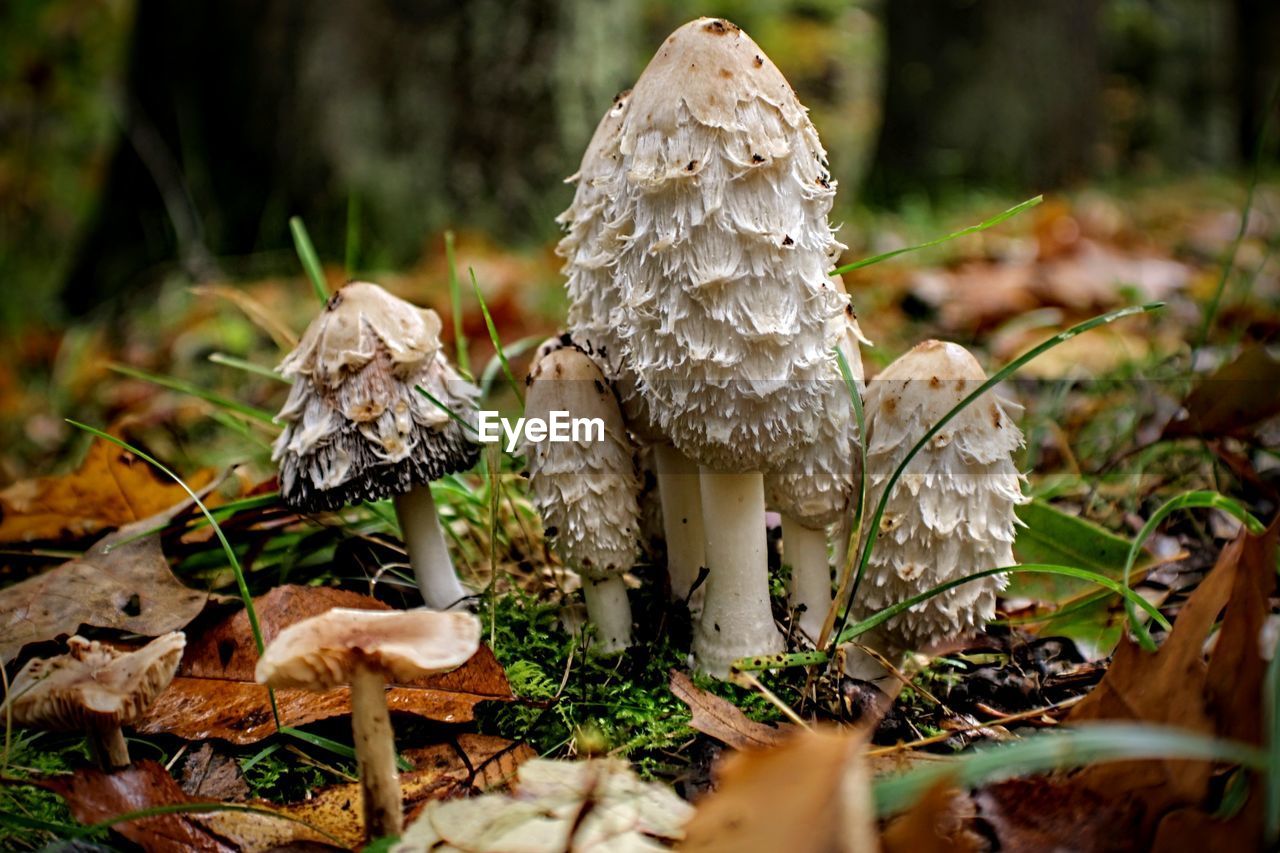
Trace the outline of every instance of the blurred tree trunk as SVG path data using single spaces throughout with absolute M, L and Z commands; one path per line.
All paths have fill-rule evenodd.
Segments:
M 1270 137 L 1275 140 L 1280 115 L 1275 115 L 1277 88 L 1280 84 L 1280 4 L 1274 0 L 1235 0 L 1235 25 L 1237 50 L 1235 56 L 1235 76 L 1236 99 L 1239 106 L 1237 128 L 1237 147 L 1241 161 L 1251 162 L 1259 151 L 1266 112 L 1272 110 Z
M 322 255 L 342 257 L 348 199 L 357 198 L 362 217 L 361 256 L 367 265 L 403 264 L 416 258 L 432 232 L 449 226 L 495 228 L 506 243 L 548 234 L 570 195 L 563 183 L 598 119 L 633 69 L 636 0 L 324 0 L 138 0 L 118 148 L 106 176 L 99 213 L 87 231 L 64 289 L 64 303 L 78 313 L 177 266 L 196 279 L 214 275 L 218 258 L 289 249 L 288 216 L 302 214 Z
M 1090 174 L 1099 126 L 1100 93 L 1099 0 L 887 0 L 883 5 L 887 46 L 887 64 L 882 129 L 866 188 L 872 202 L 889 202 L 906 193 L 962 189 L 968 185 L 1016 187 L 1027 191 L 1049 189 Z

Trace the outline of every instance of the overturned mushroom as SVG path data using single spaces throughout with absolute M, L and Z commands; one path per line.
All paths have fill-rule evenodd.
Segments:
M 989 393 L 963 409 L 912 459 L 889 498 L 861 589 L 853 604 L 852 618 L 861 618 L 943 583 L 985 569 L 1012 565 L 1016 524 L 1015 506 L 1025 501 L 1012 455 L 1022 443 L 1022 435 L 1000 399 Z M 936 423 L 987 378 L 979 363 L 961 345 L 927 340 L 891 364 L 870 383 L 866 399 L 868 508 L 877 507 L 888 479 L 910 449 Z M 968 582 L 919 604 L 860 639 L 892 660 L 908 650 L 924 648 L 972 633 L 994 617 L 997 593 L 1006 581 L 998 576 Z M 866 655 L 850 654 L 845 669 L 854 677 L 873 678 L 883 675 L 883 667 Z M 864 530 L 864 544 L 871 531 Z
M 473 421 L 478 391 L 449 365 L 440 344 L 441 321 L 434 311 L 417 307 L 370 283 L 351 282 L 336 292 L 280 367 L 281 374 L 294 380 L 293 390 L 278 417 L 286 426 L 274 446 L 273 458 L 280 464 L 280 492 L 288 505 L 302 512 L 332 511 L 353 503 L 393 497 L 409 557 L 425 604 L 438 610 L 456 606 L 471 594 L 456 578 L 428 482 L 475 465 L 479 450 L 457 420 L 418 390 L 419 385 L 463 421 Z
M 376 611 L 336 608 L 289 626 L 273 640 L 256 666 L 256 681 L 275 688 L 294 688 L 320 692 L 350 686 L 353 732 L 363 797 L 366 832 L 370 839 L 399 834 L 403 826 L 403 811 L 394 740 L 385 693 L 386 681 L 406 682 L 427 675 L 450 671 L 465 663 L 479 648 L 481 625 L 473 615 L 464 612 L 406 611 Z
M 609 227 L 625 236 L 612 273 L 620 299 L 612 314 L 624 352 L 657 431 L 697 465 L 709 576 L 704 607 L 693 643 L 700 668 L 724 675 L 734 658 L 781 649 L 768 595 L 762 475 L 819 438 L 837 325 L 833 321 L 848 303 L 827 274 L 842 247 L 834 240 L 827 217 L 835 194 L 823 148 L 805 110 L 779 70 L 739 28 L 719 19 L 698 19 L 672 33 L 636 83 L 621 119 L 617 154 L 600 182 L 611 187 Z
M 29 661 L 14 678 L 6 702 L 15 723 L 48 730 L 86 733 L 101 765 L 108 770 L 129 766 L 130 758 L 121 727 L 137 723 L 158 695 L 172 682 L 186 644 L 183 632 L 173 632 L 157 638 L 136 651 L 118 650 L 75 635 L 68 640 L 68 653 L 56 657 Z
M 533 500 L 561 558 L 581 575 L 589 618 L 598 630 L 599 650 L 607 654 L 624 650 L 631 643 L 631 613 L 623 574 L 632 567 L 638 550 L 640 485 L 635 457 L 613 389 L 596 364 L 580 349 L 570 346 L 546 353 L 532 366 L 525 408 L 527 418 L 551 423 L 552 413 L 565 415 L 576 422 L 569 441 L 533 440 L 526 434 L 525 451 Z

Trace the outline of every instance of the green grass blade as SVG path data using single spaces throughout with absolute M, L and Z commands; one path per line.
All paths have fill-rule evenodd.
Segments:
M 443 402 L 437 398 L 420 385 L 416 385 L 414 388 L 430 402 L 446 413 L 449 417 L 457 422 L 463 427 L 473 433 L 478 433 L 477 428 L 456 413 Z
M 838 608 L 840 602 L 846 599 L 853 569 L 861 542 L 866 499 L 866 429 L 864 408 L 860 393 L 845 355 L 837 348 L 835 352 L 840 371 L 853 408 L 858 431 L 859 477 L 857 496 L 856 515 L 846 547 L 846 556 L 839 573 L 837 593 L 830 607 Z M 835 615 L 830 612 L 824 622 L 823 635 L 814 639 L 820 648 L 826 643 L 828 626 L 833 626 Z
M 456 354 L 456 365 L 460 371 L 466 375 L 471 375 L 467 340 L 464 329 L 461 286 L 457 272 L 455 252 L 455 236 L 453 230 L 447 230 L 444 235 L 445 249 L 449 278 L 448 282 L 453 320 Z
M 1265 526 L 1249 513 L 1247 509 L 1236 501 L 1213 491 L 1193 491 L 1174 497 L 1157 509 L 1143 526 L 1130 548 L 1123 570 L 1123 584 L 1128 588 L 1132 571 L 1144 544 L 1156 530 L 1161 522 L 1176 510 L 1197 508 L 1213 508 L 1227 513 L 1241 521 L 1252 534 L 1259 535 L 1265 531 Z M 1155 651 L 1156 645 L 1145 625 L 1140 622 L 1132 600 L 1126 600 L 1126 611 L 1129 623 L 1140 645 L 1147 651 Z
M 316 253 L 304 223 L 299 216 L 290 217 L 289 224 L 297 255 L 312 285 L 317 297 L 322 305 L 327 303 L 329 296 L 322 266 Z
M 502 368 L 502 362 L 496 354 L 486 364 L 480 376 L 479 385 L 483 397 L 487 397 L 491 392 L 493 384 Z M 503 348 L 503 352 L 508 359 L 522 355 L 538 346 L 545 338 L 539 335 L 522 338 Z
M 524 404 L 522 389 L 515 377 L 505 353 L 494 322 L 481 293 L 475 275 L 474 270 L 469 268 L 469 272 L 473 289 L 480 306 L 488 332 L 503 371 L 522 408 Z
M 186 381 L 152 373 L 123 364 L 111 363 L 107 367 L 114 372 L 137 379 L 154 383 L 163 387 L 198 398 L 227 411 L 234 412 L 244 417 L 275 427 L 274 416 L 267 412 L 207 390 Z
M 1098 327 L 1128 317 L 1156 310 L 1164 305 L 1158 302 L 1139 306 L 1131 306 L 1091 318 L 1048 339 L 1012 361 L 972 392 L 933 425 L 909 451 L 886 482 L 880 498 L 871 516 L 863 520 L 864 528 L 876 532 L 875 536 L 869 539 L 860 556 L 848 600 L 844 602 L 845 610 L 837 635 L 842 632 L 852 602 L 855 598 L 878 537 L 881 519 L 898 481 L 912 460 L 957 414 L 1036 357 L 1077 336 Z
M 357 758 L 354 748 L 334 740 L 289 726 L 284 726 L 279 729 L 280 733 L 290 736 L 309 744 L 326 750 L 340 757 L 352 760 Z M 413 770 L 413 766 L 402 757 L 397 756 L 397 763 L 400 770 L 405 771 Z
M 832 271 L 830 275 L 839 275 L 879 263 L 900 255 L 934 247 L 955 239 L 984 231 L 997 225 L 1043 202 L 1043 195 L 1037 195 L 982 222 L 959 230 L 927 242 L 890 251 L 842 266 Z
M 216 351 L 208 356 L 208 360 L 213 363 L 229 367 L 277 381 L 286 384 L 292 384 L 292 380 L 283 376 L 272 368 Z
M 883 817 L 907 809 L 927 790 L 942 781 L 964 788 L 971 788 L 987 782 L 1104 762 L 1135 760 L 1177 760 L 1227 762 L 1258 770 L 1267 769 L 1267 756 L 1261 749 L 1241 742 L 1214 738 L 1187 730 L 1172 727 L 1123 723 L 1094 723 L 1053 732 L 1033 735 L 1020 741 L 978 749 L 954 759 L 933 762 L 901 774 L 882 776 L 874 780 L 873 789 L 877 814 Z

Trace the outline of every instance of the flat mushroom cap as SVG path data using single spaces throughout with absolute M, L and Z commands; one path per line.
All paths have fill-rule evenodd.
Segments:
M 1012 456 L 1023 437 L 1007 410 L 1010 405 L 989 392 L 957 415 L 912 459 L 887 501 L 863 589 L 855 603 L 856 619 L 949 580 L 981 570 L 1014 564 L 1012 547 L 1018 522 L 1014 506 L 1026 501 Z M 877 506 L 889 477 L 913 445 L 943 416 L 987 379 L 984 371 L 970 353 L 956 344 L 928 340 L 901 357 L 870 382 L 866 398 L 868 506 Z M 886 623 L 881 634 L 895 644 L 894 652 L 927 646 L 940 640 L 963 636 L 995 617 L 996 594 L 1007 581 L 998 576 L 967 583 L 918 605 Z
M 535 362 L 530 374 L 525 412 L 527 417 L 548 419 L 552 411 L 568 412 L 570 418 L 598 419 L 603 425 L 603 436 L 583 430 L 576 441 L 525 443 L 532 498 L 563 561 L 596 580 L 630 569 L 638 551 L 640 527 L 638 499 L 641 489 L 636 459 L 613 388 L 596 363 L 585 352 L 573 347 L 550 350 Z
M 402 683 L 427 675 L 455 670 L 473 656 L 479 648 L 481 631 L 479 620 L 470 613 L 422 610 L 402 611 L 377 611 L 335 608 L 291 625 L 275 637 L 256 666 L 256 681 L 273 687 L 323 691 L 350 684 L 357 667 L 379 671 L 387 680 Z
M 76 636 L 68 639 L 68 653 L 53 658 L 32 660 L 16 675 L 11 685 L 9 705 L 15 722 L 57 731 L 113 728 L 136 723 L 155 699 L 172 681 L 185 648 L 185 634 L 173 632 L 156 638 L 137 651 L 119 650 Z
M 478 391 L 451 368 L 440 345 L 441 320 L 433 310 L 419 308 L 371 283 L 353 282 L 336 291 L 295 348 L 280 365 L 280 374 L 294 381 L 293 388 L 277 418 L 285 425 L 273 448 L 273 459 L 279 463 L 281 492 L 287 504 L 303 513 L 331 510 L 357 502 L 392 497 L 474 464 L 480 451 L 457 421 L 417 390 L 420 385 L 461 418 L 473 420 Z
M 703 18 L 680 27 L 666 41 L 633 87 L 622 121 L 607 220 L 626 239 L 613 263 L 613 280 L 621 295 L 615 325 L 657 431 L 689 458 L 718 471 L 768 471 L 820 436 L 831 352 L 840 338 L 836 320 L 849 302 L 829 273 L 843 247 L 834 238 L 828 219 L 835 192 L 822 145 L 802 105 L 779 70 L 740 28 L 721 20 Z

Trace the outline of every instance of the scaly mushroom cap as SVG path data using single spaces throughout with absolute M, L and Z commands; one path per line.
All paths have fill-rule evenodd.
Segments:
M 479 451 L 455 419 L 415 389 L 419 385 L 464 420 L 473 420 L 478 391 L 450 366 L 440 346 L 441 321 L 437 314 L 397 298 L 373 283 L 353 282 L 336 291 L 297 346 L 280 364 L 281 373 L 295 384 L 278 418 L 286 426 L 273 447 L 273 459 L 279 463 L 281 495 L 290 506 L 302 512 L 333 510 L 353 503 L 395 496 L 453 471 L 464 470 L 475 464 Z
M 603 440 L 591 440 L 598 436 L 583 429 L 575 442 L 526 442 L 525 451 L 533 500 L 562 560 L 595 580 L 627 570 L 633 565 L 638 548 L 640 483 L 635 456 L 616 397 L 605 375 L 587 354 L 573 346 L 548 351 L 531 369 L 525 409 L 526 417 L 550 420 L 551 411 L 568 412 L 568 418 L 599 419 L 603 424 Z
M 614 194 L 602 208 L 605 225 L 623 241 L 613 271 L 621 302 L 611 316 L 658 431 L 690 458 L 719 471 L 767 471 L 818 437 L 823 428 L 824 398 L 839 327 L 832 322 L 849 302 L 828 274 L 843 247 L 835 240 L 827 219 L 835 192 L 816 131 L 783 75 L 740 28 L 719 19 L 698 19 L 672 33 L 636 83 L 621 117 L 617 158 L 611 173 L 599 181 Z
M 427 675 L 450 671 L 464 664 L 479 649 L 481 629 L 478 619 L 470 613 L 422 610 L 402 611 L 377 611 L 335 608 L 291 625 L 276 636 L 258 662 L 255 673 L 257 681 L 272 687 L 323 691 L 350 684 L 356 667 L 372 668 L 389 681 L 403 683 Z
M 957 577 L 1014 563 L 1012 549 L 1017 521 L 1015 506 L 1025 501 L 1012 455 L 1022 443 L 1022 435 L 1007 411 L 1008 404 L 989 393 L 964 409 L 912 460 L 893 491 L 880 523 L 880 531 L 855 608 L 856 619 Z M 866 398 L 868 509 L 877 506 L 888 478 L 911 448 L 942 417 L 987 378 L 972 354 L 955 344 L 927 340 L 893 363 L 871 382 Z M 898 646 L 887 651 L 897 652 L 968 634 L 994 617 L 996 594 L 1006 582 L 1002 576 L 969 582 L 916 606 L 885 624 L 885 636 Z
M 830 366 L 832 375 L 827 384 L 822 418 L 817 440 L 801 449 L 786 461 L 765 475 L 764 481 L 767 505 L 812 529 L 820 529 L 848 516 L 853 510 L 854 493 L 862 463 L 858 451 L 858 427 L 848 389 L 836 363 Z M 851 307 L 843 315 L 835 320 L 841 328 L 839 348 L 849 365 L 857 393 L 862 394 L 864 374 L 859 345 L 869 343 L 863 336 Z
M 569 297 L 568 322 L 573 341 L 591 355 L 614 385 L 629 430 L 643 443 L 665 441 L 656 428 L 638 389 L 635 375 L 624 355 L 624 347 L 617 330 L 621 294 L 614 276 L 614 266 L 626 238 L 611 221 L 612 201 L 620 195 L 624 176 L 617 168 L 620 159 L 620 131 L 630 98 L 630 90 L 620 93 L 601 120 L 583 156 L 578 172 L 567 180 L 577 184 L 572 205 L 556 219 L 567 232 L 555 250 L 566 261 L 562 268 Z
M 159 636 L 137 651 L 118 650 L 75 635 L 68 640 L 69 653 L 52 658 L 32 660 L 16 675 L 10 687 L 8 704 L 17 723 L 58 731 L 100 730 L 134 724 L 139 721 L 153 701 L 172 682 L 185 646 L 185 636 L 181 631 Z

